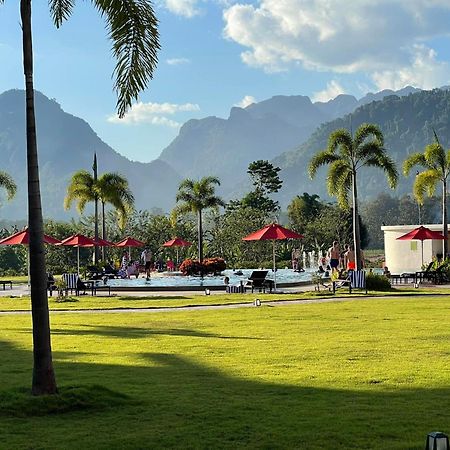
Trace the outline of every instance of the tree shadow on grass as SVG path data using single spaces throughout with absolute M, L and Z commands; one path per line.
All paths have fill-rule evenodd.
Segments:
M 145 296 L 141 297 L 135 296 L 123 296 L 117 297 L 118 300 L 125 301 L 132 301 L 147 300 L 145 301 L 152 300 L 189 300 L 193 299 L 190 297 L 178 295 L 168 296 L 157 295 L 153 296 Z
M 0 422 L 0 431 L 4 448 L 78 449 L 83 448 L 108 449 L 188 448 L 343 449 L 422 449 L 426 434 L 435 429 L 447 429 L 450 422 L 450 388 L 434 389 L 387 389 L 381 384 L 368 384 L 366 388 L 349 390 L 287 385 L 258 381 L 256 377 L 242 379 L 197 363 L 191 359 L 168 353 L 142 353 L 140 365 L 127 365 L 72 362 L 57 360 L 55 364 L 59 383 L 65 385 L 83 384 L 88 380 L 95 380 L 107 389 L 124 394 L 137 401 L 98 411 L 87 410 L 41 417 L 28 417 L 26 421 L 5 415 Z M 0 356 L 7 366 L 3 364 L 0 373 L 3 389 L 27 385 L 31 377 L 31 353 L 0 340 Z M 21 368 L 21 373 L 15 373 L 14 379 L 7 379 L 9 369 Z

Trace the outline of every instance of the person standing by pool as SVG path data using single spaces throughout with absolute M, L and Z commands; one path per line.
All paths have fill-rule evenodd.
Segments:
M 141 259 L 145 266 L 146 278 L 148 280 L 150 279 L 151 271 L 152 257 L 152 253 L 148 247 L 147 246 L 141 254 Z
M 332 271 L 336 270 L 338 268 L 339 264 L 340 254 L 340 250 L 339 245 L 337 241 L 334 241 L 332 245 L 328 250 L 329 265 L 330 265 Z

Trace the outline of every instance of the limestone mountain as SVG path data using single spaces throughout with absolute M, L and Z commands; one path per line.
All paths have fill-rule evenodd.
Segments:
M 375 123 L 381 128 L 385 137 L 385 147 L 390 155 L 397 163 L 400 174 L 403 161 L 410 153 L 423 150 L 425 146 L 433 141 L 433 128 L 437 133 L 441 142 L 445 148 L 450 148 L 450 92 L 446 89 L 437 89 L 430 91 L 421 91 L 401 97 L 393 95 L 384 98 L 380 101 L 374 101 L 356 109 L 353 113 L 321 125 L 306 142 L 294 150 L 286 152 L 272 161 L 282 168 L 279 177 L 285 181 L 279 198 L 285 207 L 295 195 L 305 192 L 319 194 L 322 198 L 327 198 L 326 181 L 326 169 L 320 169 L 314 180 L 310 180 L 307 174 L 307 167 L 313 154 L 326 148 L 329 135 L 333 131 L 340 128 L 355 129 L 364 122 Z M 361 199 L 374 197 L 379 193 L 388 190 L 385 178 L 381 171 L 362 168 L 359 177 L 359 195 Z M 400 175 L 396 195 L 411 193 L 414 173 L 408 179 Z
M 133 162 L 116 152 L 98 137 L 87 122 L 63 111 L 57 102 L 49 99 L 40 92 L 36 92 L 36 115 L 42 201 L 44 217 L 66 218 L 70 215 L 77 215 L 73 209 L 69 215 L 63 208 L 63 200 L 69 179 L 74 172 L 81 169 L 91 170 L 94 151 L 98 155 L 99 173 L 116 171 L 120 173 L 128 179 L 136 200 L 136 208 L 141 209 L 155 207 L 169 210 L 173 205 L 180 176 L 164 161 L 158 160 L 148 163 Z M 26 147 L 24 90 L 10 90 L 0 95 L 0 153 L 2 157 L 1 168 L 12 175 L 18 186 L 16 198 L 10 202 L 2 202 L 1 217 L 24 219 L 27 214 L 26 189 Z
M 297 147 L 308 139 L 318 126 L 349 113 L 364 104 L 394 94 L 402 96 L 418 90 L 414 88 L 408 87 L 396 92 L 387 90 L 374 94 L 368 94 L 359 100 L 350 95 L 341 95 L 327 102 L 313 102 L 307 96 L 278 96 L 250 105 L 245 108 L 233 107 L 227 119 L 213 117 L 191 120 L 183 125 L 178 135 L 171 144 L 162 151 L 159 159 L 166 162 L 184 177 L 198 178 L 207 175 L 214 175 L 220 177 L 222 184 L 222 193 L 226 195 L 231 193 L 239 183 L 246 179 L 246 171 L 249 163 L 258 159 L 272 159 L 284 152 Z

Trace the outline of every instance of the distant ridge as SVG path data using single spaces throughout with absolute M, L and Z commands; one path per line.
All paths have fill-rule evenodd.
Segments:
M 64 111 L 57 102 L 36 91 L 35 97 L 41 190 L 44 216 L 61 219 L 76 215 L 75 209 L 68 213 L 63 208 L 63 200 L 69 179 L 74 172 L 81 169 L 92 170 L 93 153 L 97 152 L 99 164 L 99 173 L 115 171 L 127 177 L 136 199 L 136 205 L 138 209 L 158 207 L 168 211 L 174 203 L 180 175 L 163 161 L 157 160 L 150 163 L 132 162 L 115 151 L 100 139 L 87 122 Z M 2 218 L 25 218 L 27 213 L 26 193 L 25 124 L 24 90 L 9 90 L 0 95 L 0 150 L 2 157 L 2 169 L 10 173 L 14 178 L 19 187 L 16 198 L 11 202 L 2 202 L 0 213 Z

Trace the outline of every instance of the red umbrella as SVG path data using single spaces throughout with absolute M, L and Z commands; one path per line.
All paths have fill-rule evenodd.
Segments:
M 80 246 L 81 247 L 94 246 L 96 242 L 92 239 L 83 235 L 79 234 L 75 234 L 75 235 L 70 236 L 62 241 L 59 245 L 70 246 L 77 247 L 77 266 L 78 276 L 80 272 L 79 267 L 80 264 L 79 251 Z
M 128 247 L 129 251 L 129 258 L 131 261 L 131 247 L 142 247 L 146 245 L 145 243 L 134 238 L 130 237 L 127 237 L 114 245 L 117 247 Z
M 276 291 L 276 271 L 275 248 L 275 240 L 296 239 L 302 239 L 304 236 L 295 232 L 285 228 L 278 224 L 273 223 L 241 239 L 246 241 L 267 240 L 273 240 L 273 260 L 274 282 L 274 287 Z
M 421 226 L 397 238 L 397 240 L 421 240 L 421 255 L 422 267 L 423 265 L 423 240 L 443 240 L 446 238 L 438 232 L 430 230 L 431 229 Z
M 29 243 L 29 236 L 28 227 L 23 230 L 16 233 L 8 237 L 1 239 L 0 242 L 1 245 L 19 245 L 17 244 L 28 245 Z M 52 237 L 44 234 L 44 243 L 49 244 L 55 245 L 61 242 L 57 239 Z
M 24 230 L 17 232 L 10 236 L 0 240 L 0 245 L 29 245 L 29 235 L 28 226 Z M 58 245 L 60 242 L 59 240 L 48 235 L 44 234 L 43 239 L 46 244 Z M 29 265 L 29 260 L 28 261 L 28 267 Z M 29 254 L 28 257 L 29 258 Z
M 178 247 L 185 247 L 190 246 L 193 244 L 191 242 L 183 240 L 183 239 L 176 237 L 175 238 L 169 241 L 164 243 L 162 246 L 167 247 L 176 247 L 176 264 L 178 265 L 179 256 Z

